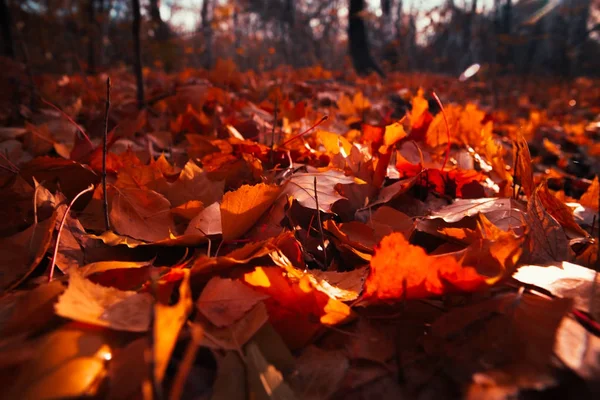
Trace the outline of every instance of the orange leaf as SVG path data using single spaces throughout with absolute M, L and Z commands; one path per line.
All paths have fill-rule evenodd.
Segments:
M 486 278 L 478 274 L 474 268 L 461 266 L 459 262 L 452 256 L 429 256 L 421 247 L 410 245 L 402 233 L 393 233 L 382 240 L 371 260 L 371 270 L 365 285 L 365 299 L 373 302 L 390 301 L 399 301 L 406 298 L 410 299 L 430 297 L 443 294 L 457 289 L 463 291 L 474 291 L 485 285 Z
M 281 192 L 281 188 L 276 186 L 269 185 L 262 183 L 254 186 L 245 185 L 235 191 L 226 193 L 223 197 L 223 201 L 221 205 L 221 215 L 223 238 L 225 240 L 230 240 L 237 239 L 249 230 L 269 207 L 273 204 Z
M 270 296 L 265 302 L 269 313 L 270 321 L 291 349 L 296 349 L 302 347 L 325 325 L 335 325 L 345 321 L 353 315 L 348 306 L 332 298 L 318 288 L 308 275 L 304 275 L 299 271 L 295 275 L 293 268 L 285 270 L 279 267 L 256 267 L 254 271 L 244 274 L 244 281 L 257 290 Z

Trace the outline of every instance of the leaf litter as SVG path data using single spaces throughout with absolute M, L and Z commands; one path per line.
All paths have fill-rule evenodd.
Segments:
M 445 78 L 422 75 L 416 87 L 411 75 L 359 78 L 346 73 L 313 69 L 255 73 L 232 71 L 221 61 L 222 71 L 187 70 L 173 75 L 151 70 L 150 91 L 159 92 L 166 82 L 181 88 L 139 112 L 128 104 L 135 96 L 132 76 L 114 71 L 108 141 L 106 195 L 102 189 L 102 150 L 97 136 L 85 141 L 79 137 L 103 112 L 102 93 L 90 93 L 90 87 L 102 88 L 102 76 L 88 77 L 92 87 L 75 78 L 52 93 L 58 82 L 51 76 L 38 77 L 52 103 L 74 115 L 44 110 L 43 124 L 24 121 L 1 128 L 0 186 L 3 194 L 0 216 L 0 379 L 9 397 L 36 398 L 79 397 L 160 398 L 160 392 L 182 397 L 323 399 L 391 395 L 421 399 L 437 387 L 436 398 L 509 398 L 537 391 L 549 396 L 559 390 L 575 390 L 588 396 L 600 393 L 598 271 L 598 162 L 594 160 L 600 141 L 599 126 L 583 116 L 600 115 L 595 95 L 576 85 L 570 93 L 587 109 L 569 116 L 570 98 L 564 98 L 564 112 L 536 106 L 533 93 L 515 93 L 529 101 L 513 101 L 494 108 L 473 79 L 463 81 L 464 92 L 432 92 Z M 409 108 L 398 114 L 391 98 L 401 91 Z M 429 106 L 438 101 L 442 113 Z M 47 282 L 55 262 L 58 269 Z

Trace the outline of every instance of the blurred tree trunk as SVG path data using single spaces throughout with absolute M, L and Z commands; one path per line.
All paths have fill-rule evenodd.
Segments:
M 170 36 L 170 31 L 168 26 L 162 19 L 160 12 L 160 0 L 150 0 L 149 7 L 150 20 L 151 20 L 155 34 L 155 38 L 160 41 L 167 40 Z
M 9 7 L 7 5 L 6 0 L 0 0 L 0 19 L 1 31 L 3 43 L 3 54 L 8 57 L 14 58 L 15 56 L 14 43 L 12 34 L 11 21 L 11 15 Z
M 140 4 L 139 0 L 132 0 L 133 21 L 132 28 L 134 51 L 134 72 L 136 77 L 137 91 L 137 96 L 138 108 L 141 109 L 144 107 L 144 89 L 142 65 L 140 32 L 141 24 Z
M 568 42 L 568 46 L 572 54 L 570 58 L 570 68 L 571 72 L 576 74 L 580 73 L 585 59 L 584 47 L 586 42 L 587 42 L 589 33 L 587 27 L 587 23 L 589 16 L 591 4 L 591 0 L 570 0 L 570 14 Z
M 97 26 L 96 18 L 95 7 L 96 0 L 88 0 L 89 11 L 88 16 L 89 16 L 88 27 L 88 72 L 91 74 L 95 74 L 96 70 L 96 52 Z
M 377 72 L 380 76 L 384 77 L 385 75 L 381 69 L 376 63 L 372 57 L 370 52 L 365 23 L 360 13 L 364 10 L 365 6 L 364 0 L 350 0 L 349 9 L 349 22 L 348 27 L 349 49 L 353 64 L 356 71 L 359 75 L 365 75 L 372 71 Z
M 502 46 L 503 54 L 503 64 L 507 66 L 513 63 L 514 59 L 513 54 L 513 47 L 511 39 L 512 29 L 512 0 L 506 0 L 503 12 L 502 31 L 504 39 Z
M 203 0 L 201 11 L 201 15 L 202 23 L 201 27 L 204 40 L 204 67 L 208 69 L 212 68 L 213 64 L 212 47 L 212 42 L 213 32 L 209 16 L 210 0 Z

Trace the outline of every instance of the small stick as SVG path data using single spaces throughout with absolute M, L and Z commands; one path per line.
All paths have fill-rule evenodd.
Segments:
M 111 82 L 109 76 L 106 81 L 106 103 L 104 123 L 103 145 L 102 162 L 102 177 L 103 199 L 103 203 L 105 226 L 106 231 L 110 230 L 110 225 L 108 211 L 107 189 L 106 180 L 107 176 L 106 169 L 107 159 L 107 155 L 108 147 L 107 149 L 108 123 L 108 118 L 110 106 L 110 92 Z
M 441 101 L 437 95 L 433 90 L 432 92 L 433 96 L 441 110 L 445 124 L 446 129 L 447 133 L 447 140 L 448 140 L 445 159 L 441 169 L 441 171 L 443 171 L 449 158 L 449 155 L 451 147 L 450 138 L 451 140 L 449 126 L 443 105 Z
M 514 163 L 513 168 L 513 199 L 517 199 L 518 192 L 517 185 L 517 177 L 518 179 L 517 172 L 517 168 L 519 156 L 519 147 L 515 141 L 514 144 L 516 147 L 516 151 Z
M 294 136 L 288 140 L 284 142 L 281 146 L 284 146 L 289 143 L 304 135 L 310 131 L 315 128 L 323 122 L 328 119 L 328 115 L 325 115 L 317 122 L 309 128 L 306 130 Z
M 60 242 L 61 233 L 63 229 L 67 217 L 73 205 L 78 199 L 80 197 L 85 193 L 90 192 L 94 190 L 94 185 L 90 185 L 90 186 L 79 193 L 75 196 L 65 211 L 63 216 L 59 227 L 55 246 L 53 256 L 51 261 L 49 274 L 48 277 L 48 281 L 51 282 L 53 277 L 54 267 L 56 262 L 58 250 Z
M 278 97 L 276 97 L 275 103 L 274 114 L 274 118 L 272 128 L 271 137 L 270 156 L 270 160 L 272 166 L 274 162 L 274 152 L 273 152 L 275 141 L 275 133 L 278 114 L 277 116 L 278 110 Z
M 62 110 L 57 106 L 48 101 L 42 97 L 41 98 L 42 102 L 58 111 L 62 115 L 70 122 L 71 122 L 82 135 L 87 142 L 93 147 L 93 143 L 91 141 L 89 137 L 81 127 L 81 126 L 74 121 L 67 113 Z
M 319 206 L 318 200 L 317 187 L 317 178 L 315 175 L 314 180 L 314 190 L 316 207 L 317 217 L 317 221 L 319 226 L 319 230 L 321 238 L 321 244 L 323 248 L 324 260 L 324 264 L 326 268 L 327 266 L 327 255 L 326 251 L 324 234 L 322 224 Z

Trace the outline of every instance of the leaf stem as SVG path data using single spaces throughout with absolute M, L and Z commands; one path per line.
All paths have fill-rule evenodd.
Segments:
M 324 234 L 323 229 L 321 218 L 320 210 L 318 201 L 317 184 L 317 178 L 315 175 L 313 184 L 314 188 L 315 201 L 316 205 L 317 221 L 318 222 L 321 241 L 321 245 L 323 249 L 324 264 L 326 268 L 327 266 L 327 254 L 326 250 Z
M 447 145 L 445 158 L 442 167 L 441 166 L 441 171 L 443 171 L 448 161 L 451 147 L 451 138 L 448 121 L 447 118 L 442 102 L 434 91 L 432 91 L 432 94 L 437 103 L 441 110 L 443 117 L 447 133 L 447 141 L 448 141 Z
M 110 230 L 110 225 L 108 211 L 107 188 L 106 182 L 107 176 L 106 168 L 107 166 L 107 153 L 108 149 L 107 145 L 108 127 L 108 118 L 110 106 L 110 94 L 111 82 L 109 76 L 106 81 L 106 103 L 104 121 L 103 143 L 102 162 L 102 178 L 103 200 L 103 206 L 105 225 L 105 229 L 106 231 Z
M 65 211 L 60 224 L 57 235 L 56 242 L 54 250 L 52 259 L 50 265 L 50 269 L 48 277 L 48 281 L 51 282 L 53 277 L 55 263 L 56 263 L 57 256 L 60 240 L 61 234 L 68 215 L 74 203 L 85 193 L 90 192 L 94 190 L 94 186 L 93 184 L 88 187 L 76 195 L 71 202 Z

